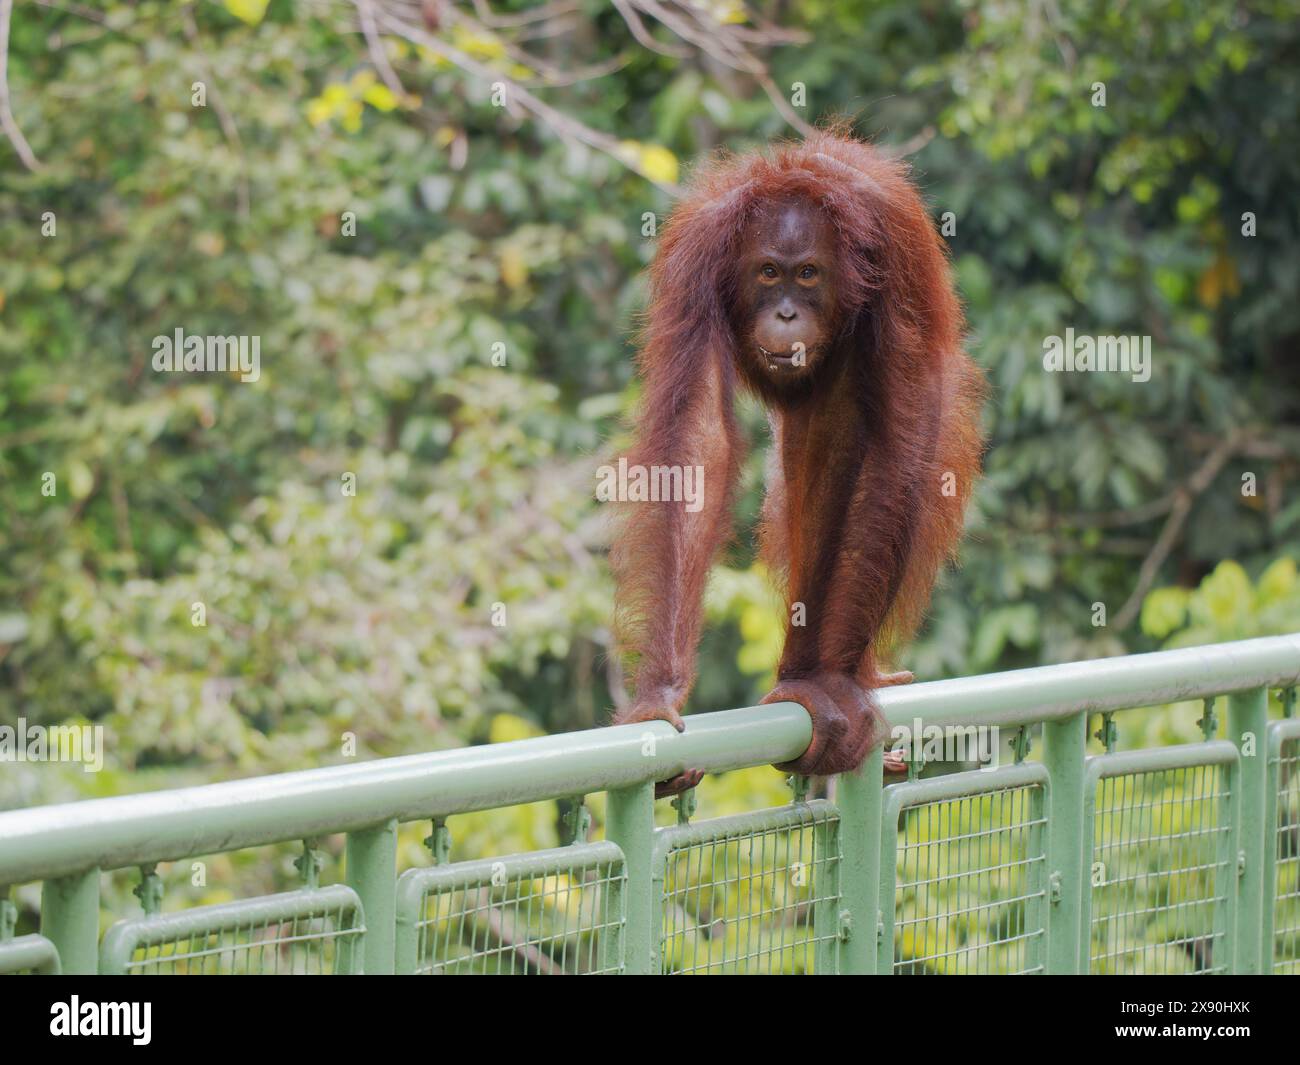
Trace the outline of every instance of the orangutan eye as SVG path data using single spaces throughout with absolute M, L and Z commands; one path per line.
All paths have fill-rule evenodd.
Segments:
M 803 266 L 798 275 L 799 278 L 803 280 L 809 280 L 815 278 L 817 275 L 817 270 L 813 265 L 809 264 Z
M 760 272 L 763 277 L 770 279 L 774 279 L 779 276 L 779 272 L 774 265 L 770 263 L 765 263 L 761 269 Z

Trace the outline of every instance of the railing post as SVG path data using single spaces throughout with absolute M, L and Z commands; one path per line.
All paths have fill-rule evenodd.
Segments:
M 99 868 L 46 881 L 42 885 L 41 913 L 41 932 L 58 949 L 62 974 L 96 974 L 98 969 L 99 897 Z
M 840 813 L 840 841 L 842 857 L 840 875 L 841 895 L 839 972 L 843 974 L 870 974 L 876 970 L 878 928 L 881 902 L 878 864 L 881 842 L 883 747 L 871 753 L 857 770 L 839 775 L 836 785 L 835 801 Z M 886 901 L 892 910 L 893 899 Z
M 365 974 L 393 974 L 395 961 L 397 821 L 390 820 L 381 825 L 349 833 L 346 842 L 346 881 L 361 899 L 365 923 L 363 969 Z
M 653 927 L 654 904 L 652 882 L 652 854 L 654 839 L 654 783 L 645 783 L 633 787 L 609 792 L 606 813 L 606 838 L 618 844 L 624 854 L 628 879 L 625 893 L 626 923 L 624 938 L 625 974 L 635 975 L 650 974 L 659 931 Z
M 1084 927 L 1087 911 L 1085 901 L 1091 888 L 1090 864 L 1084 861 L 1085 850 L 1092 842 L 1083 840 L 1085 763 L 1087 732 L 1087 714 L 1079 713 L 1063 719 L 1043 722 L 1043 760 L 1049 772 L 1048 853 L 1049 882 L 1055 885 L 1048 910 L 1047 973 L 1074 974 L 1086 972 L 1088 929 Z
M 1238 746 L 1241 757 L 1238 783 L 1240 822 L 1239 842 L 1241 859 L 1233 954 L 1235 972 L 1255 974 L 1265 972 L 1263 944 L 1265 885 L 1273 883 L 1273 869 L 1265 869 L 1265 827 L 1267 820 L 1266 804 L 1272 799 L 1267 793 L 1267 688 L 1259 688 L 1231 695 L 1228 704 L 1228 738 Z

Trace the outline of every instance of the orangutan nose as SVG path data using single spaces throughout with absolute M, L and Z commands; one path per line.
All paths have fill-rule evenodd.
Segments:
M 783 307 L 776 310 L 776 314 L 779 319 L 784 322 L 789 322 L 794 320 L 797 316 L 797 311 L 791 307 Z

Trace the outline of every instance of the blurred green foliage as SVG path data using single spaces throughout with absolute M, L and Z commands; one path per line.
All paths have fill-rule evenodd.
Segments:
M 655 250 L 643 216 L 665 217 L 671 198 L 618 161 L 490 104 L 489 86 L 429 52 L 392 40 L 385 47 L 408 96 L 378 81 L 365 41 L 320 4 L 106 0 L 89 13 L 24 4 L 12 25 L 10 80 L 16 116 L 43 167 L 30 173 L 5 153 L 0 178 L 0 550 L 0 721 L 92 721 L 109 732 L 108 770 L 95 779 L 72 767 L 5 767 L 0 806 L 152 787 L 599 724 L 621 679 L 608 659 L 604 518 L 592 498 L 595 466 L 623 442 L 642 269 Z M 948 575 L 906 664 L 927 678 L 1297 629 L 1300 435 L 1300 218 L 1296 213 L 1300 22 L 1285 2 L 990 5 L 967 0 L 812 0 L 797 6 L 761 2 L 752 11 L 807 32 L 807 43 L 764 53 L 779 91 L 804 84 L 809 122 L 847 113 L 865 135 L 906 146 L 937 219 L 952 214 L 949 244 L 970 319 L 972 350 L 991 375 L 990 450 L 960 569 Z M 641 47 L 612 6 L 583 0 L 578 28 L 547 45 L 558 65 L 624 56 L 612 74 L 538 91 L 554 106 L 618 140 L 657 181 L 713 147 L 752 148 L 791 131 L 760 88 L 700 55 L 681 61 Z M 745 470 L 737 538 L 712 585 L 695 709 L 751 704 L 763 694 L 779 649 L 781 614 L 753 557 L 751 531 L 761 493 L 761 446 Z M 176 330 L 261 337 L 261 380 L 153 373 L 151 339 Z M 1066 330 L 1153 337 L 1152 378 L 1042 372 L 1042 338 Z M 704 784 L 705 808 L 749 807 L 780 799 L 780 777 L 758 769 Z M 447 40 L 512 77 L 529 73 L 493 41 L 446 30 Z M 553 812 L 517 814 L 500 846 L 544 843 Z M 1187 712 L 1151 718 L 1159 735 L 1187 738 Z M 746 403 L 742 420 L 761 445 L 762 414 Z M 471 853 L 483 825 L 457 818 Z

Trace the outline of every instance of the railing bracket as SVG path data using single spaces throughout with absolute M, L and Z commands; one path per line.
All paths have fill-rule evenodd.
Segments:
M 161 879 L 156 870 L 156 865 L 150 865 L 140 866 L 141 882 L 134 888 L 132 893 L 140 900 L 144 912 L 148 917 L 157 914 L 161 911 L 161 904 L 164 892 L 164 887 Z
M 793 793 L 792 803 L 798 803 L 806 802 L 811 786 L 810 776 L 793 774 L 786 780 Z
M 1015 764 L 1020 764 L 1024 762 L 1032 747 L 1032 743 L 1029 731 L 1029 726 L 1025 725 L 1020 727 L 1015 734 L 1012 741 Z
M 298 869 L 301 881 L 304 887 L 310 890 L 316 890 L 319 886 L 319 874 L 323 864 L 323 858 L 317 848 L 315 839 L 310 838 L 304 840 L 302 853 L 299 858 L 295 860 L 294 866 Z
M 1201 729 L 1203 738 L 1208 741 L 1214 738 L 1218 730 L 1218 719 L 1215 710 L 1215 698 L 1211 697 L 1204 700 L 1204 708 L 1202 716 L 1197 722 Z
M 566 800 L 561 800 L 562 810 L 562 844 L 567 845 L 586 843 L 591 831 L 592 819 L 590 811 L 585 805 L 585 795 L 578 795 Z
M 434 818 L 432 824 L 432 832 L 423 842 L 431 852 L 433 865 L 437 866 L 449 864 L 452 838 L 446 824 L 446 818 Z
M 1109 712 L 1101 713 L 1101 723 L 1097 731 L 1094 735 L 1097 740 L 1102 743 L 1106 753 L 1113 753 L 1118 739 L 1118 729 L 1113 720 L 1113 714 Z

